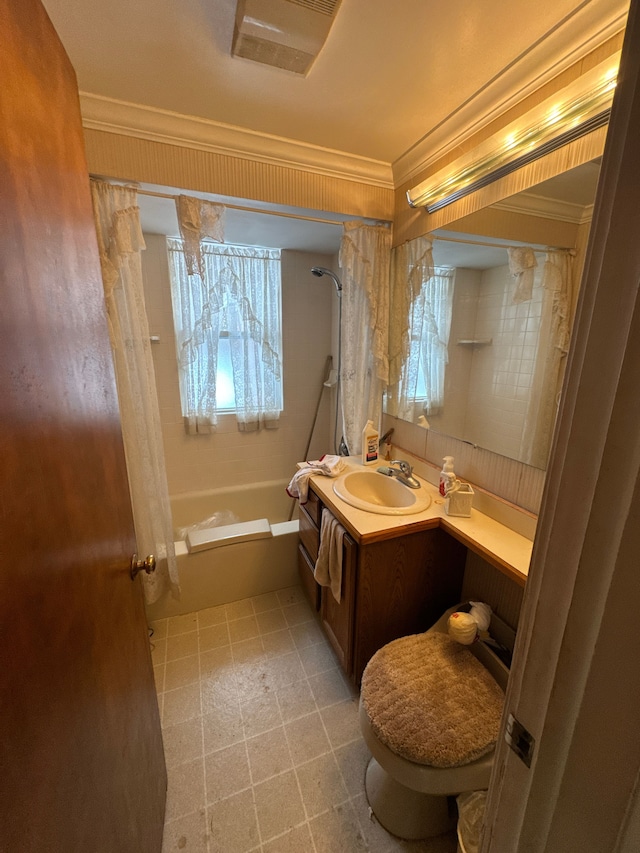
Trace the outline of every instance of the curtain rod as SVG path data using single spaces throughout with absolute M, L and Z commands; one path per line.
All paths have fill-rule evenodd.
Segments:
M 484 246 L 494 248 L 517 248 L 524 245 L 529 246 L 531 244 L 511 242 L 493 243 L 486 241 L 465 239 L 461 238 L 446 237 L 433 234 L 431 239 L 434 241 L 439 240 L 449 242 L 463 243 L 463 244 Z M 542 253 L 550 250 L 557 251 L 567 251 L 575 254 L 575 250 L 567 247 L 554 247 L 550 246 L 542 248 L 532 248 L 534 252 Z
M 351 217 L 340 220 L 334 220 L 306 215 L 296 214 L 279 211 L 266 210 L 252 207 L 229 204 L 225 202 L 214 202 L 220 204 L 226 208 L 241 211 L 282 217 L 338 226 L 342 226 L 347 221 L 358 220 L 363 217 Z M 178 196 L 165 193 L 136 188 L 138 194 L 152 197 L 163 198 L 175 201 Z

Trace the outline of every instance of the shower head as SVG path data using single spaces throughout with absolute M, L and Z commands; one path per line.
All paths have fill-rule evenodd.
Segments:
M 330 270 L 326 268 L 322 267 L 313 267 L 311 270 L 312 274 L 318 277 L 323 277 L 321 276 L 327 275 L 333 280 L 336 287 L 337 293 L 340 294 L 342 290 L 342 285 L 337 275 Z

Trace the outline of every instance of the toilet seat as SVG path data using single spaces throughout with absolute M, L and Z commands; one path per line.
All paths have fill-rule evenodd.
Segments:
M 467 765 L 493 750 L 498 735 L 505 694 L 491 675 L 469 649 L 438 630 L 421 634 L 401 637 L 380 649 L 370 660 L 363 675 L 361 689 L 361 705 L 377 738 L 392 751 L 411 762 L 443 769 Z

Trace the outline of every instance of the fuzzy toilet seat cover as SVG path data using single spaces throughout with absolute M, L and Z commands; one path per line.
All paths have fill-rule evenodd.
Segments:
M 443 768 L 463 766 L 487 754 L 496 744 L 504 700 L 504 693 L 489 673 L 469 650 L 441 632 L 431 632 L 399 638 L 380 649 L 370 660 L 363 674 L 361 689 L 361 700 L 376 736 L 394 752 L 413 762 Z

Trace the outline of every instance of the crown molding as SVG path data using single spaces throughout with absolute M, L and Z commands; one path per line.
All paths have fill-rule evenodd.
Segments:
M 627 4 L 624 0 L 614 0 L 614 4 L 600 0 L 593 0 L 579 6 L 577 10 L 561 22 L 548 34 L 524 52 L 491 80 L 473 94 L 392 164 L 394 183 L 396 188 L 415 179 L 451 151 L 456 149 L 489 124 L 623 30 L 626 24 Z M 602 5 L 610 7 L 603 11 Z
M 343 180 L 348 180 L 393 190 L 392 169 L 388 163 L 267 134 L 262 134 L 242 128 L 147 106 L 118 100 L 86 92 L 79 92 L 83 126 L 88 129 L 143 139 L 184 148 L 195 149 L 225 156 L 244 159 Z
M 511 198 L 494 203 L 491 207 L 513 213 L 538 216 L 558 221 L 576 224 L 582 224 L 591 220 L 593 209 L 593 204 L 583 205 L 537 195 L 533 193 L 522 192 Z

